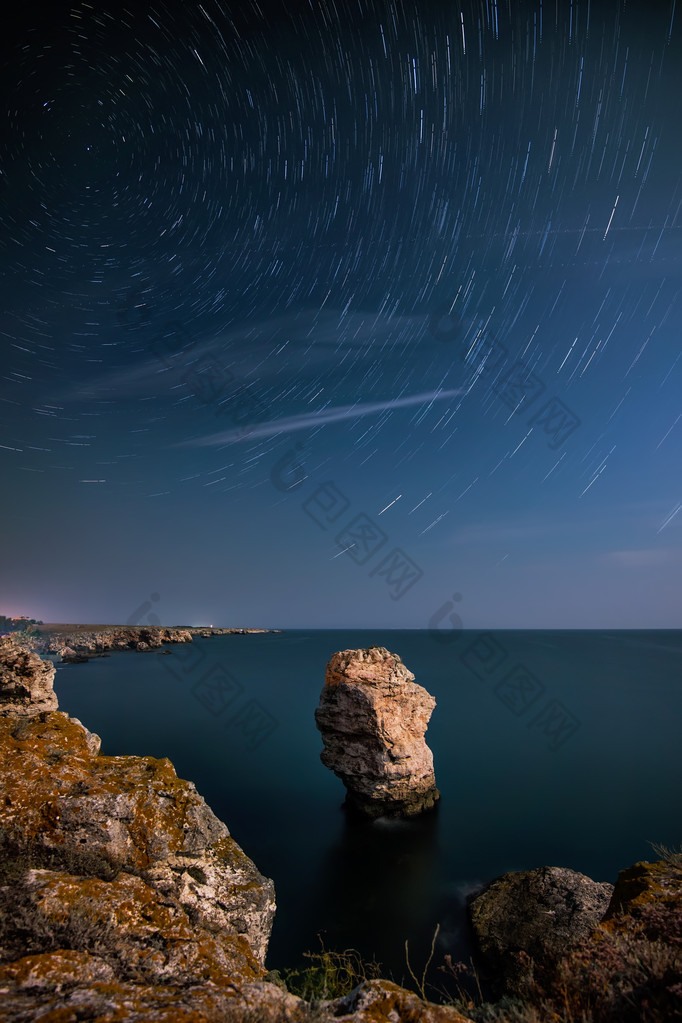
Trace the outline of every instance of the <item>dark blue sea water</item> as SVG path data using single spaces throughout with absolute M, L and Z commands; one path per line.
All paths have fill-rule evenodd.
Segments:
M 648 841 L 677 846 L 682 839 L 682 632 L 538 631 L 452 634 L 450 643 L 425 631 L 319 631 L 218 637 L 169 648 L 173 654 L 122 653 L 59 669 L 55 683 L 61 708 L 103 736 L 102 753 L 170 756 L 179 776 L 190 779 L 262 872 L 275 880 L 278 908 L 268 959 L 270 968 L 296 966 L 305 950 L 319 950 L 319 934 L 328 948 L 356 947 L 369 959 L 373 954 L 398 981 L 405 975 L 405 939 L 418 966 L 424 962 L 436 924 L 441 924 L 435 957 L 469 958 L 471 947 L 465 912 L 466 895 L 496 874 L 548 864 L 570 867 L 599 880 L 615 881 L 618 870 L 640 859 L 656 858 Z M 321 741 L 313 720 L 328 660 L 336 650 L 382 644 L 397 653 L 438 701 L 427 733 L 442 797 L 438 811 L 413 822 L 359 823 L 345 819 L 343 785 L 319 760 Z

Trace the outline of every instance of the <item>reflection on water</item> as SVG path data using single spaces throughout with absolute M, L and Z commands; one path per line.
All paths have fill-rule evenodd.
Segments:
M 465 906 L 468 898 L 481 887 L 480 882 L 459 882 L 442 889 L 443 861 L 448 855 L 442 844 L 438 803 L 435 809 L 414 819 L 381 818 L 369 822 L 339 807 L 340 826 L 333 841 L 324 849 L 313 872 L 299 876 L 297 889 L 298 927 L 291 917 L 279 927 L 276 919 L 268 959 L 269 963 L 303 967 L 311 962 L 292 953 L 293 948 L 319 952 L 323 948 L 338 951 L 353 946 L 367 963 L 376 958 L 381 964 L 383 976 L 390 976 L 401 984 L 409 981 L 405 945 L 407 940 L 411 965 L 420 978 L 438 925 L 439 930 L 428 978 L 438 989 L 454 994 L 453 985 L 439 968 L 447 952 L 456 960 L 468 960 L 474 953 Z M 290 902 L 287 889 L 280 892 Z
M 328 928 L 327 942 L 335 946 L 357 928 L 358 922 L 362 921 L 361 940 L 367 953 L 385 946 L 385 935 L 390 934 L 397 944 L 396 953 L 406 938 L 411 939 L 423 933 L 431 924 L 428 908 L 431 904 L 438 852 L 438 808 L 413 820 L 393 820 L 381 818 L 373 822 L 365 822 L 350 814 L 344 814 L 345 822 L 340 836 L 324 857 L 313 893 L 313 901 L 327 899 L 328 917 L 334 923 Z

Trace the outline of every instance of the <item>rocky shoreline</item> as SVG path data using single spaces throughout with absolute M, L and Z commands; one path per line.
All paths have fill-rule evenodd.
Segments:
M 429 1004 L 415 994 L 388 981 L 372 980 L 358 985 L 350 995 L 315 1006 L 292 994 L 264 966 L 275 910 L 274 882 L 264 877 L 190 783 L 178 778 L 169 760 L 149 757 L 100 755 L 100 739 L 59 709 L 53 686 L 56 667 L 10 637 L 0 637 L 0 1022 L 19 1023 L 40 1019 L 70 1023 L 85 1019 L 108 1023 L 231 1023 L 277 1023 L 334 1019 L 347 1023 L 384 1023 L 397 1019 L 417 1019 L 432 1023 L 468 1023 L 455 1008 Z
M 37 627 L 30 633 L 13 633 L 23 648 L 45 656 L 57 657 L 60 661 L 70 663 L 82 663 L 93 657 L 106 656 L 109 652 L 129 650 L 138 652 L 159 651 L 165 644 L 186 643 L 192 642 L 194 637 L 210 638 L 215 636 L 257 634 L 281 631 L 257 628 L 171 627 L 150 625 L 136 626 L 103 625 L 99 626 L 54 624 Z
M 55 664 L 22 647 L 14 635 L 0 638 L 0 1023 L 99 1021 L 105 1023 L 401 1023 L 653 1023 L 682 1018 L 682 853 L 669 853 L 655 863 L 639 863 L 621 872 L 613 885 L 558 866 L 513 872 L 494 879 L 469 900 L 469 918 L 479 949 L 486 1002 L 464 966 L 445 957 L 445 967 L 461 990 L 457 1007 L 428 1001 L 427 967 L 412 974 L 414 991 L 383 979 L 354 978 L 350 991 L 312 1003 L 294 995 L 264 964 L 275 911 L 275 890 L 190 783 L 178 778 L 170 760 L 134 756 L 102 757 L 99 737 L 59 709 L 53 686 Z M 368 657 L 351 657 L 362 651 L 342 651 L 330 665 L 376 670 L 396 656 L 382 650 Z

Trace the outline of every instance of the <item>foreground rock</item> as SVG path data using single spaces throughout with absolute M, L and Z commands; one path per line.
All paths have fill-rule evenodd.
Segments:
M 541 964 L 555 960 L 593 931 L 607 911 L 614 885 L 594 881 L 582 874 L 565 868 L 542 867 L 534 870 L 508 873 L 494 880 L 470 903 L 469 912 L 479 948 L 490 965 L 503 975 L 507 986 L 514 987 L 514 981 L 525 974 L 528 959 Z
M 264 879 L 230 836 L 227 827 L 212 813 L 192 783 L 178 779 L 170 760 L 147 757 L 94 757 L 86 729 L 59 711 L 20 719 L 19 725 L 10 716 L 0 720 L 0 752 L 4 772 L 0 778 L 0 823 L 7 840 L 19 850 L 39 844 L 46 854 L 80 849 L 123 870 L 141 872 L 161 897 L 175 900 L 202 926 L 245 935 L 258 961 L 263 961 L 274 913 L 273 883 Z
M 619 874 L 608 909 L 599 925 L 539 978 L 539 995 L 546 1004 L 558 1008 L 557 992 L 561 992 L 561 1010 L 568 1019 L 586 1019 L 602 1023 L 663 1023 L 682 1019 L 682 863 L 679 855 L 676 860 L 634 864 Z
M 626 951 L 630 960 L 636 959 L 640 966 L 654 958 L 653 968 L 647 971 L 646 979 L 649 984 L 656 979 L 656 971 L 666 981 L 661 990 L 663 995 L 673 987 L 677 1014 L 682 1019 L 682 854 L 678 853 L 669 859 L 652 862 L 639 862 L 619 873 L 607 911 L 592 939 L 608 938 L 612 945 Z
M 510 1018 L 546 1023 L 562 1020 L 584 1020 L 588 1023 L 659 1023 L 682 1018 L 682 858 L 679 854 L 666 861 L 639 863 L 621 872 L 614 888 L 571 871 L 551 868 L 505 875 L 492 883 L 470 906 L 475 931 L 504 999 L 491 1018 Z
M 376 1023 L 400 1021 L 419 1023 L 470 1023 L 470 1020 L 453 1007 L 425 1002 L 415 994 L 387 980 L 378 979 L 365 982 L 344 998 L 326 1004 L 335 1023 Z
M 81 1020 L 99 1023 L 238 1023 L 302 1023 L 307 1019 L 305 1003 L 273 984 L 260 981 L 243 982 L 238 985 L 228 981 L 205 982 L 198 976 L 183 983 L 146 983 L 122 980 L 102 957 L 82 952 L 60 951 L 27 958 L 6 968 L 0 967 L 0 1023 L 34 1023 L 37 1019 L 49 1023 L 76 1023 Z
M 275 909 L 273 882 L 263 877 L 191 784 L 178 778 L 169 760 L 146 757 L 108 757 L 98 755 L 100 741 L 76 720 L 55 709 L 54 665 L 20 649 L 10 638 L 1 640 L 0 707 L 0 829 L 3 882 L 0 888 L 0 1019 L 32 1018 L 37 1008 L 63 1006 L 77 985 L 82 1003 L 84 984 L 94 1005 L 115 1005 L 132 982 L 138 987 L 135 999 L 142 1007 L 155 1001 L 154 985 L 216 984 L 225 997 L 236 998 L 236 987 L 260 981 L 265 975 L 264 960 Z
M 408 670 L 399 657 L 381 646 L 335 653 L 327 666 L 325 681 L 315 717 L 325 748 L 321 755 L 322 762 L 340 778 L 347 788 L 347 803 L 367 817 L 392 816 L 411 816 L 433 807 L 439 795 L 435 782 L 432 753 L 423 738 L 435 704 L 434 698 L 422 687 L 414 683 L 414 674 Z
M 649 933 L 654 937 L 660 936 L 653 916 L 660 915 L 660 924 L 667 923 L 667 911 L 675 911 L 680 918 L 678 927 L 682 933 L 682 855 L 676 854 L 669 860 L 660 860 L 653 863 L 639 862 L 620 872 L 606 913 L 603 918 L 604 926 L 612 932 L 622 929 L 624 923 L 628 924 L 630 933 Z M 663 926 L 662 935 L 668 934 Z

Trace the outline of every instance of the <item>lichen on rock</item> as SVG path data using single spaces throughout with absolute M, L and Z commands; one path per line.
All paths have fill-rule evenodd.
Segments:
M 453 1006 L 435 1004 L 425 1001 L 413 992 L 401 987 L 395 983 L 384 979 L 375 979 L 363 982 L 347 996 L 332 1003 L 328 1003 L 333 1012 L 333 1019 L 341 1023 L 380 1023 L 384 1021 L 419 1021 L 419 1023 L 472 1023 Z
M 411 816 L 433 807 L 440 796 L 435 781 L 432 752 L 423 739 L 436 701 L 424 688 L 413 681 L 415 677 L 398 656 L 381 647 L 336 652 L 327 665 L 325 680 L 315 718 L 325 747 L 321 755 L 322 762 L 342 780 L 347 790 L 347 804 L 367 817 L 392 816 Z
M 32 999 L 48 1009 L 63 1005 L 76 980 L 93 995 L 95 986 L 136 983 L 142 1003 L 156 984 L 211 984 L 233 999 L 236 985 L 260 982 L 265 974 L 264 961 L 275 909 L 273 882 L 263 877 L 190 782 L 178 778 L 170 760 L 148 757 L 99 755 L 100 741 L 78 721 L 58 710 L 53 685 L 55 666 L 6 637 L 0 643 L 0 824 L 5 882 L 0 882 L 0 895 L 5 911 L 0 929 L 0 985 L 5 1009 L 16 995 L 16 1017 Z

